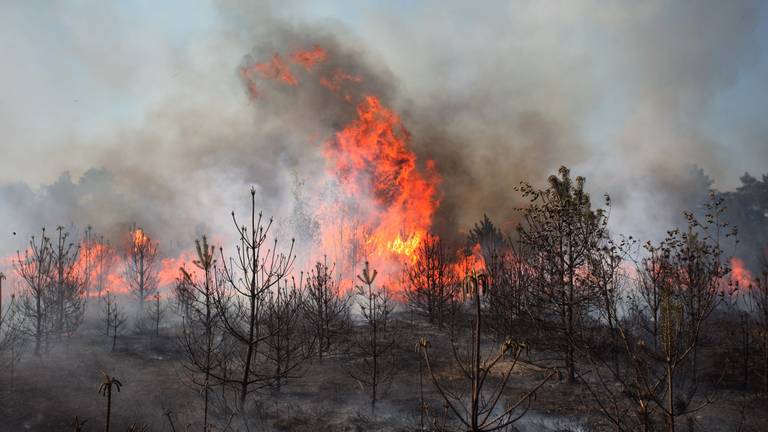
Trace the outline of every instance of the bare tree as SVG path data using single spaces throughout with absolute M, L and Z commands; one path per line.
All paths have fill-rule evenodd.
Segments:
M 697 388 L 696 354 L 700 336 L 707 319 L 718 302 L 721 280 L 731 270 L 722 262 L 721 235 L 732 236 L 720 231 L 726 226 L 718 219 L 723 210 L 722 200 L 708 204 L 709 211 L 703 224 L 688 213 L 688 231 L 683 234 L 673 229 L 660 247 L 665 260 L 669 261 L 670 275 L 661 287 L 660 329 L 658 348 L 651 352 L 650 358 L 663 366 L 660 374 L 664 379 L 664 403 L 660 405 L 666 418 L 668 432 L 675 432 L 676 418 L 698 409 L 690 406 Z M 690 383 L 686 386 L 680 371 L 686 367 L 690 368 Z
M 330 352 L 336 340 L 349 325 L 349 296 L 341 293 L 339 286 L 333 275 L 333 269 L 328 266 L 326 262 L 317 262 L 314 269 L 307 275 L 305 288 L 306 294 L 303 304 L 304 315 L 313 334 L 314 344 L 318 358 L 322 359 L 324 355 Z
M 87 302 L 90 296 L 90 290 L 93 282 L 94 250 L 96 246 L 96 240 L 92 228 L 89 224 L 86 228 L 81 241 L 80 249 L 80 255 L 82 259 L 82 264 L 80 270 L 82 281 L 82 289 L 87 308 Z
M 93 240 L 90 253 L 91 267 L 91 275 L 92 283 L 98 297 L 101 297 L 104 290 L 108 289 L 109 281 L 114 266 L 117 258 L 115 252 L 106 241 L 103 236 L 99 236 L 97 240 Z
M 147 307 L 142 317 L 140 317 L 136 324 L 137 330 L 141 333 L 152 333 L 156 338 L 159 334 L 162 321 L 166 315 L 167 307 L 163 302 L 159 293 L 160 292 L 156 292 L 151 298 L 151 305 Z
M 3 292 L 2 287 L 3 282 L 6 278 L 4 273 L 0 271 L 0 366 L 10 369 L 12 378 L 13 378 L 14 366 L 17 356 L 16 346 L 22 342 L 22 336 L 21 332 L 22 328 L 22 323 L 21 318 L 18 312 L 18 307 L 15 295 L 11 295 L 10 301 L 3 310 L 2 299 Z
M 459 294 L 457 278 L 441 241 L 438 237 L 428 234 L 416 250 L 415 260 L 407 266 L 404 272 L 405 286 L 405 296 L 409 306 L 416 312 L 427 317 L 431 324 L 435 324 L 442 329 L 452 310 L 451 305 Z
M 159 336 L 160 329 L 162 321 L 166 313 L 167 307 L 161 303 L 161 299 L 159 293 L 155 293 L 155 300 L 153 308 L 153 312 L 155 336 Z
M 28 246 L 23 255 L 17 251 L 17 256 L 14 265 L 15 270 L 19 277 L 23 280 L 25 285 L 19 306 L 22 314 L 26 320 L 25 331 L 35 339 L 34 355 L 39 356 L 41 352 L 42 343 L 47 340 L 52 327 L 53 302 L 54 298 L 51 292 L 52 281 L 54 277 L 53 256 L 53 247 L 43 228 L 39 240 L 32 236 Z
M 100 314 L 100 318 L 103 323 L 106 337 L 109 337 L 112 327 L 114 317 L 115 309 L 116 304 L 114 295 L 113 295 L 107 290 L 105 295 L 101 297 L 102 307 Z
M 73 242 L 69 241 L 69 232 L 65 231 L 64 227 L 59 226 L 57 240 L 53 247 L 52 263 L 53 267 L 53 284 L 55 292 L 54 314 L 55 321 L 53 330 L 59 337 L 70 334 L 76 330 L 82 322 L 84 311 L 85 294 L 84 289 L 84 275 L 79 272 L 76 266 L 81 248 Z
M 721 210 L 719 202 L 714 202 L 703 223 L 688 215 L 688 231 L 670 230 L 666 238 L 657 245 L 645 243 L 646 255 L 638 264 L 637 290 L 630 294 L 627 310 L 622 313 L 616 304 L 612 305 L 614 318 L 624 315 L 625 319 L 617 319 L 615 327 L 623 352 L 623 369 L 607 361 L 598 353 L 590 356 L 594 363 L 594 380 L 585 382 L 599 404 L 603 412 L 621 431 L 640 430 L 646 431 L 655 430 L 655 417 L 662 416 L 668 432 L 676 431 L 678 417 L 689 415 L 713 401 L 707 394 L 694 405 L 700 387 L 693 359 L 705 322 L 719 301 L 723 278 L 730 270 L 722 262 L 721 237 L 729 237 L 733 233 L 721 232 L 724 226 L 717 217 Z M 692 294 L 689 290 L 699 291 L 697 301 L 691 301 Z M 692 283 L 700 283 L 702 287 L 692 287 Z M 621 384 L 618 392 L 614 383 Z
M 542 380 L 530 390 L 515 400 L 505 401 L 505 391 L 512 373 L 521 356 L 527 349 L 526 345 L 507 339 L 495 354 L 484 355 L 482 351 L 482 312 L 481 297 L 488 291 L 489 283 L 486 275 L 473 273 L 468 276 L 468 282 L 464 291 L 472 300 L 472 307 L 474 312 L 469 349 L 464 356 L 454 344 L 453 349 L 455 363 L 463 376 L 470 382 L 469 391 L 453 392 L 438 379 L 434 369 L 434 362 L 430 354 L 430 343 L 425 337 L 420 338 L 417 347 L 423 354 L 427 370 L 437 391 L 459 424 L 458 430 L 472 432 L 504 430 L 523 417 L 528 410 L 537 390 L 558 373 L 556 370 L 547 371 Z M 501 369 L 501 380 L 491 388 L 489 379 L 494 369 Z M 502 368 L 500 362 L 506 357 L 512 357 L 509 366 Z M 442 426 L 438 430 L 449 430 Z M 497 408 L 501 402 L 504 408 Z
M 627 239 L 623 237 L 617 242 L 612 239 L 606 230 L 604 238 L 598 240 L 597 246 L 588 257 L 586 276 L 583 283 L 589 284 L 596 297 L 592 314 L 591 325 L 584 336 L 582 349 L 586 349 L 586 354 L 590 354 L 589 350 L 609 358 L 615 370 L 620 371 L 621 364 L 620 357 L 623 350 L 618 332 L 619 321 L 626 316 L 623 297 L 629 288 L 628 277 L 626 270 L 628 263 L 625 258 L 638 243 L 631 238 Z
M 179 339 L 185 358 L 183 365 L 190 374 L 192 383 L 201 389 L 204 401 L 203 420 L 203 431 L 209 431 L 209 409 L 211 388 L 220 381 L 213 378 L 216 374 L 215 370 L 221 370 L 221 363 L 225 357 L 222 348 L 222 341 L 218 329 L 219 319 L 214 302 L 217 280 L 216 275 L 215 248 L 209 244 L 205 236 L 200 240 L 196 240 L 197 259 L 192 264 L 203 273 L 199 275 L 182 268 L 179 284 L 184 286 L 180 299 L 184 302 L 183 325 Z
M 294 378 L 298 377 L 299 368 L 307 358 L 309 350 L 305 348 L 312 342 L 305 337 L 307 333 L 302 314 L 304 299 L 301 285 L 294 283 L 290 286 L 287 280 L 277 284 L 275 288 L 269 292 L 267 301 L 265 326 L 267 334 L 272 335 L 264 341 L 267 347 L 265 354 L 267 361 L 273 365 L 275 379 L 273 385 L 275 389 L 279 390 L 284 379 Z
M 395 370 L 395 363 L 392 355 L 396 342 L 396 329 L 392 314 L 394 307 L 389 290 L 385 287 L 373 287 L 377 274 L 376 270 L 371 271 L 367 261 L 358 279 L 362 284 L 356 286 L 357 302 L 363 323 L 361 332 L 357 332 L 353 341 L 352 364 L 349 372 L 353 378 L 370 391 L 371 407 L 371 412 L 375 413 L 376 403 L 384 392 L 384 388 L 391 380 Z
M 728 223 L 724 222 L 722 215 L 725 211 L 724 199 L 717 197 L 713 192 L 705 206 L 705 218 L 701 221 L 691 213 L 685 213 L 689 231 L 681 235 L 674 261 L 677 268 L 676 279 L 687 316 L 684 319 L 690 323 L 701 321 L 702 328 L 691 334 L 696 340 L 692 341 L 693 348 L 690 357 L 692 379 L 696 382 L 699 371 L 698 359 L 699 337 L 707 332 L 708 318 L 725 296 L 722 287 L 723 278 L 730 272 L 730 268 L 722 263 L 723 257 L 722 242 L 727 238 L 736 236 L 737 232 L 736 228 L 730 228 Z
M 660 282 L 665 278 L 655 272 L 650 279 L 643 274 L 645 264 L 659 270 L 662 266 L 658 258 L 652 254 L 641 261 L 635 275 L 628 274 L 622 265 L 622 258 L 629 255 L 637 242 L 633 240 L 625 240 L 619 243 L 613 243 L 602 251 L 602 257 L 593 256 L 590 265 L 590 282 L 598 287 L 602 301 L 596 311 L 610 333 L 610 340 L 599 335 L 592 340 L 582 341 L 586 357 L 592 364 L 591 374 L 582 375 L 582 382 L 594 398 L 604 416 L 615 425 L 618 431 L 653 430 L 653 419 L 656 407 L 654 400 L 655 389 L 650 389 L 648 364 L 640 354 L 648 344 L 641 336 L 645 334 L 658 334 L 658 320 L 661 308 L 661 291 L 654 281 Z M 625 302 L 619 302 L 616 297 L 620 291 L 627 296 Z M 629 282 L 634 282 L 635 291 L 628 294 Z M 655 317 L 652 327 L 647 324 L 649 317 Z M 607 353 L 606 346 L 611 346 L 611 351 Z M 641 308 L 638 304 L 647 305 Z
M 487 306 L 486 319 L 488 326 L 496 335 L 496 340 L 500 343 L 509 338 L 515 339 L 521 336 L 528 328 L 529 299 L 534 296 L 533 290 L 538 280 L 534 267 L 529 264 L 532 255 L 526 246 L 519 242 L 515 243 L 508 239 L 503 247 L 490 251 L 483 251 L 485 262 L 484 266 L 488 276 L 490 288 L 484 297 L 484 301 Z
M 137 299 L 139 303 L 139 310 L 144 312 L 144 303 L 156 293 L 158 285 L 159 258 L 157 254 L 158 244 L 139 227 L 134 226 L 130 230 L 130 237 L 125 253 L 125 261 L 124 276 L 130 287 L 133 294 Z
M 717 314 L 713 317 L 714 325 L 710 325 L 710 329 L 714 327 L 725 331 L 727 335 L 716 342 L 727 352 L 729 358 L 724 366 L 741 375 L 741 386 L 743 390 L 748 390 L 750 383 L 755 337 L 759 328 L 758 319 L 759 310 L 756 298 L 760 289 L 756 289 L 759 282 L 759 277 L 754 283 L 750 283 L 745 287 L 740 287 L 740 281 L 736 281 L 729 284 L 729 291 L 722 296 L 722 302 L 726 307 L 719 308 L 721 313 Z M 731 358 L 738 359 L 738 361 L 730 361 Z
M 266 340 L 275 336 L 277 329 L 267 327 L 269 292 L 291 273 L 295 259 L 292 240 L 288 252 L 282 253 L 277 250 L 277 238 L 271 244 L 267 242 L 272 220 L 265 222 L 255 208 L 255 189 L 251 189 L 251 213 L 249 226 L 241 226 L 232 212 L 232 218 L 239 235 L 239 242 L 234 256 L 226 259 L 222 248 L 220 249 L 224 287 L 217 291 L 214 301 L 223 326 L 226 332 L 237 346 L 236 351 L 230 357 L 230 363 L 226 368 L 232 372 L 226 376 L 217 373 L 215 378 L 229 387 L 236 389 L 240 410 L 245 407 L 246 398 L 254 391 L 274 384 L 280 377 L 275 375 L 275 370 L 270 368 L 266 355 Z
M 754 316 L 756 326 L 760 329 L 762 356 L 763 391 L 768 394 L 768 271 L 764 271 L 761 277 L 757 278 L 754 285 L 750 290 L 756 310 L 755 317 Z
M 186 277 L 185 270 L 182 266 L 180 270 L 180 275 L 176 280 L 173 290 L 174 301 L 172 305 L 172 311 L 182 319 L 182 322 L 187 322 L 193 319 L 193 306 L 196 298 L 195 287 L 190 282 L 192 281 Z
M 112 306 L 113 310 L 112 315 L 112 352 L 116 351 L 115 350 L 118 336 L 122 331 L 127 321 L 127 317 L 126 314 L 119 304 L 115 301 Z
M 563 354 L 568 382 L 576 382 L 576 344 L 580 333 L 580 328 L 599 294 L 586 279 L 589 260 L 607 233 L 607 214 L 603 209 L 592 210 L 590 196 L 584 190 L 585 179 L 581 176 L 572 181 L 568 168 L 560 167 L 559 176 L 549 176 L 549 188 L 542 190 L 534 189 L 530 184 L 524 183 L 518 188 L 525 198 L 530 198 L 530 206 L 522 210 L 523 222 L 518 229 L 521 243 L 531 251 L 532 258 L 528 264 L 532 266 L 536 284 L 531 292 L 534 296 L 528 307 L 532 316 L 549 334 L 556 349 Z

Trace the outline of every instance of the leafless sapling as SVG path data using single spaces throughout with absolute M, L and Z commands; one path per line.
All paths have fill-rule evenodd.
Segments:
M 592 210 L 589 194 L 584 189 L 585 180 L 582 176 L 572 180 L 569 169 L 561 166 L 558 176 L 550 175 L 548 188 L 541 190 L 523 182 L 519 188 L 524 198 L 530 199 L 529 207 L 522 209 L 523 222 L 517 227 L 521 242 L 533 255 L 530 264 L 536 277 L 535 285 L 531 291 L 534 297 L 528 308 L 533 318 L 546 330 L 556 349 L 562 353 L 568 382 L 576 382 L 576 348 L 582 324 L 599 295 L 586 279 L 586 270 L 591 254 L 595 253 L 607 229 L 607 212 L 602 209 Z
M 489 286 L 487 275 L 474 273 L 467 276 L 464 292 L 471 299 L 474 318 L 472 323 L 470 346 L 464 355 L 453 345 L 454 361 L 463 376 L 469 381 L 468 391 L 455 392 L 437 378 L 434 360 L 430 354 L 430 342 L 424 337 L 420 338 L 417 346 L 423 355 L 427 370 L 436 389 L 458 424 L 458 430 L 472 432 L 504 430 L 523 417 L 528 410 L 536 392 L 549 380 L 558 374 L 554 369 L 546 371 L 544 377 L 535 385 L 516 399 L 506 400 L 505 391 L 512 373 L 520 358 L 527 349 L 526 344 L 513 341 L 509 339 L 504 342 L 497 352 L 484 354 L 482 347 L 482 298 Z M 493 386 L 491 374 L 495 370 L 501 370 L 501 380 Z M 511 358 L 508 366 L 502 364 L 502 359 Z M 451 430 L 442 425 L 438 430 Z
M 700 385 L 691 360 L 698 345 L 704 324 L 719 301 L 723 279 L 730 270 L 722 261 L 720 230 L 724 227 L 711 212 L 703 223 L 689 217 L 687 231 L 670 230 L 665 239 L 658 244 L 645 243 L 646 255 L 638 264 L 637 289 L 630 295 L 623 319 L 617 321 L 616 328 L 622 349 L 625 366 L 621 371 L 606 361 L 593 369 L 600 391 L 588 385 L 599 403 L 603 412 L 620 430 L 654 430 L 657 416 L 662 417 L 668 432 L 675 432 L 679 418 L 695 412 L 712 401 L 710 395 L 704 395 L 694 405 Z M 699 292 L 699 297 L 692 302 L 690 288 Z M 702 283 L 703 287 L 691 287 L 692 283 Z M 619 308 L 614 308 L 614 316 L 620 316 Z M 620 383 L 620 391 L 616 390 L 613 382 Z M 608 370 L 610 375 L 604 376 L 602 372 Z M 695 272 L 690 268 L 691 264 L 696 266 Z M 633 411 L 636 416 L 626 416 Z M 717 212 L 717 205 L 710 210 Z
M 53 245 L 53 255 L 52 259 L 53 271 L 54 301 L 54 326 L 53 331 L 60 337 L 70 334 L 76 330 L 83 321 L 85 296 L 84 287 L 84 276 L 81 269 L 76 268 L 80 251 L 80 246 L 69 240 L 70 233 L 60 226 L 56 229 L 58 233 L 57 240 Z
M 53 322 L 52 318 L 54 296 L 51 290 L 54 276 L 53 257 L 53 249 L 50 239 L 43 228 L 39 239 L 32 236 L 24 253 L 18 252 L 14 264 L 15 271 L 24 283 L 24 288 L 19 305 L 21 313 L 25 319 L 25 331 L 35 339 L 34 354 L 40 356 L 42 345 L 50 333 Z
M 272 220 L 264 221 L 260 213 L 256 212 L 255 189 L 251 189 L 251 207 L 250 222 L 248 226 L 241 226 L 232 211 L 233 222 L 238 232 L 239 239 L 235 255 L 228 259 L 220 248 L 224 286 L 218 290 L 214 300 L 223 328 L 237 347 L 229 359 L 230 363 L 226 368 L 232 373 L 226 376 L 216 374 L 215 378 L 236 391 L 238 403 L 241 410 L 245 407 L 246 399 L 253 391 L 273 385 L 279 377 L 275 375 L 266 358 L 266 340 L 275 336 L 277 328 L 269 331 L 266 325 L 269 293 L 292 272 L 295 256 L 293 252 L 294 243 L 292 240 L 286 252 L 278 252 L 278 241 L 268 242 Z
M 192 263 L 200 272 L 190 271 L 182 267 L 178 286 L 184 285 L 183 291 L 177 291 L 177 295 L 183 303 L 182 328 L 179 340 L 184 356 L 183 366 L 190 374 L 192 383 L 201 389 L 203 397 L 203 431 L 209 430 L 209 409 L 211 388 L 220 382 L 211 375 L 225 375 L 220 370 L 220 363 L 226 356 L 222 349 L 222 341 L 219 330 L 219 317 L 214 303 L 217 287 L 217 283 L 221 280 L 216 277 L 215 247 L 209 246 L 207 238 L 203 236 L 201 240 L 195 241 L 197 257 Z
M 128 243 L 125 249 L 125 267 L 123 270 L 125 279 L 130 287 L 131 291 L 138 301 L 140 313 L 144 311 L 144 307 L 145 301 L 151 298 L 157 292 L 159 280 L 158 277 L 159 267 L 158 244 L 141 228 L 134 226 L 129 230 L 129 235 Z
M 155 292 L 151 297 L 151 304 L 145 307 L 145 310 L 142 316 L 138 319 L 136 324 L 137 330 L 141 333 L 149 333 L 156 337 L 158 337 L 160 333 L 161 324 L 166 314 L 167 309 L 167 305 L 163 302 L 159 292 Z
M 509 338 L 515 339 L 528 330 L 528 314 L 529 298 L 537 296 L 532 291 L 536 285 L 537 277 L 533 267 L 528 263 L 532 256 L 527 248 L 519 242 L 514 243 L 508 238 L 503 246 L 491 251 L 484 251 L 484 267 L 489 279 L 489 289 L 483 301 L 487 306 L 485 321 L 490 329 L 494 332 L 499 343 Z
M 79 270 L 81 274 L 82 282 L 82 289 L 85 302 L 84 308 L 87 308 L 87 303 L 90 296 L 90 292 L 93 281 L 94 252 L 96 241 L 92 227 L 88 225 L 84 232 L 80 247 L 80 253 L 82 262 L 82 266 Z
M 405 286 L 405 297 L 410 308 L 427 318 L 431 324 L 435 324 L 442 329 L 449 318 L 452 310 L 451 305 L 456 299 L 459 293 L 457 278 L 440 238 L 428 234 L 417 248 L 415 260 L 407 266 L 404 272 Z
M 1 301 L 0 304 L 0 367 L 10 370 L 11 376 L 13 382 L 14 366 L 18 356 L 18 350 L 14 349 L 22 342 L 22 318 L 19 313 L 16 297 L 13 293 L 10 297 L 10 302 L 6 304 L 4 309 Z M 2 289 L 3 281 L 6 277 L 4 273 L 0 271 L 0 300 L 3 294 Z
M 362 319 L 362 327 L 355 335 L 353 353 L 352 366 L 348 371 L 352 377 L 370 392 L 371 413 L 375 414 L 376 403 L 381 397 L 387 385 L 391 382 L 395 369 L 393 354 L 393 349 L 396 345 L 396 327 L 392 314 L 394 306 L 390 291 L 385 287 L 374 287 L 377 271 L 371 270 L 367 261 L 361 274 L 357 276 L 361 284 L 356 286 L 357 305 Z
M 313 270 L 307 275 L 305 287 L 306 294 L 303 303 L 303 310 L 313 335 L 315 349 L 319 359 L 331 351 L 336 341 L 349 324 L 349 296 L 342 293 L 339 287 L 338 281 L 334 278 L 333 268 L 328 266 L 327 262 L 317 262 Z
M 267 334 L 272 335 L 264 341 L 267 348 L 265 355 L 267 362 L 271 364 L 274 369 L 274 378 L 273 389 L 279 390 L 284 380 L 300 377 L 300 367 L 308 357 L 308 348 L 313 341 L 307 337 L 307 326 L 303 319 L 302 311 L 305 300 L 301 284 L 285 280 L 269 292 L 266 307 L 266 319 L 265 326 Z
M 92 240 L 91 251 L 91 273 L 92 285 L 95 290 L 97 297 L 101 297 L 103 292 L 109 288 L 109 282 L 117 257 L 115 252 L 103 236 L 99 236 L 97 240 Z
M 103 372 L 103 378 L 98 390 L 99 394 L 107 398 L 106 407 L 105 428 L 105 432 L 109 432 L 110 428 L 111 418 L 112 392 L 113 388 L 120 392 L 122 384 L 117 378 L 110 376 Z
M 195 292 L 194 287 L 190 284 L 190 280 L 185 277 L 184 271 L 180 271 L 180 276 L 176 278 L 176 282 L 173 288 L 173 295 L 174 301 L 172 305 L 172 311 L 181 318 L 182 322 L 188 321 L 192 319 L 193 307 L 192 309 L 195 299 Z
M 106 290 L 104 295 L 100 298 L 102 305 L 100 312 L 100 318 L 104 326 L 105 334 L 108 338 L 112 329 L 113 316 L 115 311 L 115 297 L 111 294 L 109 290 Z
M 112 347 L 111 349 L 113 353 L 116 348 L 116 344 L 118 336 L 122 331 L 127 321 L 127 317 L 126 314 L 120 305 L 119 305 L 116 300 L 113 304 L 112 321 Z

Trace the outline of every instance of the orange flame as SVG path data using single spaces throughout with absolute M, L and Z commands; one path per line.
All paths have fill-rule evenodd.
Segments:
M 337 68 L 330 77 L 320 77 L 320 84 L 339 96 L 347 102 L 351 102 L 352 100 L 351 94 L 344 90 L 343 87 L 346 82 L 356 83 L 360 83 L 364 80 L 358 75 L 351 75 Z
M 184 250 L 176 257 L 169 257 L 161 260 L 161 266 L 158 272 L 159 287 L 170 286 L 176 283 L 179 273 L 181 267 L 190 266 L 192 262 L 196 259 L 195 253 L 191 250 Z
M 452 264 L 453 268 L 453 271 L 461 281 L 469 276 L 473 274 L 483 274 L 487 272 L 485 260 L 483 256 L 480 243 L 476 243 L 470 248 L 461 248 L 456 254 L 456 261 Z
M 742 288 L 747 288 L 751 286 L 753 282 L 752 273 L 747 269 L 743 260 L 737 257 L 733 257 L 730 261 L 731 267 L 730 280 Z
M 312 70 L 316 64 L 326 61 L 327 55 L 325 50 L 319 46 L 315 45 L 312 50 L 298 50 L 293 52 L 290 57 L 291 61 L 296 64 L 303 66 L 308 72 Z
M 73 265 L 75 274 L 84 281 L 87 280 L 89 284 L 88 295 L 93 298 L 99 296 L 96 287 L 100 275 L 103 279 L 102 294 L 109 292 L 116 295 L 126 295 L 130 293 L 130 287 L 123 275 L 126 263 L 125 258 L 115 249 L 107 243 L 93 239 L 80 242 L 77 259 Z M 161 295 L 164 299 L 167 294 L 162 292 L 175 283 L 181 266 L 192 262 L 195 258 L 195 253 L 191 249 L 182 251 L 175 257 L 166 257 L 161 260 L 158 272 L 158 279 Z M 14 264 L 20 257 L 14 253 L 4 256 L 0 256 L 0 270 L 10 281 L 15 282 L 4 286 L 23 287 L 14 270 Z M 128 247 L 140 248 L 150 244 L 151 238 L 141 229 L 134 229 L 130 234 Z M 107 258 L 110 263 L 106 268 L 99 268 L 99 257 Z M 3 289 L 3 295 L 7 296 L 10 290 Z M 19 254 L 24 257 L 24 250 Z
M 439 202 L 437 191 L 439 178 L 433 162 L 427 162 L 425 170 L 420 170 L 417 165 L 416 156 L 409 147 L 410 136 L 395 113 L 382 105 L 378 98 L 368 95 L 357 107 L 357 117 L 326 144 L 324 155 L 330 169 L 338 181 L 345 199 L 324 210 L 331 213 L 330 217 L 322 217 L 327 223 L 322 226 L 322 241 L 326 247 L 336 239 L 337 232 L 346 232 L 350 241 L 361 245 L 364 258 L 374 266 L 386 266 L 396 262 L 416 259 L 416 251 L 431 227 L 432 219 Z M 355 230 L 348 226 L 339 226 L 350 223 L 334 215 L 353 214 Z
M 242 67 L 239 71 L 240 75 L 246 83 L 251 97 L 254 98 L 258 95 L 258 90 L 254 82 L 254 77 L 258 74 L 262 79 L 269 80 L 276 80 L 286 85 L 294 86 L 298 85 L 298 81 L 291 72 L 289 65 L 285 63 L 279 54 L 275 53 L 270 62 L 256 63 L 247 67 Z
M 271 61 L 272 62 L 254 64 L 254 68 L 261 74 L 262 78 L 267 79 L 278 80 L 278 81 L 288 85 L 294 86 L 298 84 L 298 82 L 291 72 L 290 68 L 285 63 L 282 59 L 279 54 L 275 53 Z
M 367 94 L 357 105 L 357 116 L 326 142 L 323 153 L 329 171 L 339 188 L 338 197 L 330 202 L 326 201 L 316 207 L 316 218 L 320 224 L 319 249 L 313 253 L 316 259 L 330 253 L 336 263 L 336 268 L 346 279 L 353 279 L 365 260 L 381 274 L 380 283 L 384 283 L 401 270 L 403 264 L 417 259 L 417 250 L 431 228 L 433 216 L 439 204 L 438 189 L 440 181 L 434 161 L 426 161 L 421 167 L 410 145 L 410 136 L 398 116 L 375 96 Z M 255 64 L 241 68 L 240 72 L 252 96 L 256 95 L 255 78 L 281 81 L 285 84 L 297 85 L 298 81 L 279 54 L 274 54 L 271 62 Z M 362 77 L 336 69 L 332 74 L 320 76 L 319 84 L 349 103 L 354 100 L 345 85 L 363 82 Z M 312 73 L 316 65 L 328 59 L 328 53 L 318 45 L 311 50 L 296 51 L 288 57 L 291 63 L 304 67 L 308 73 Z
M 132 243 L 134 250 L 139 250 L 146 247 L 150 244 L 151 240 L 145 233 L 141 228 L 137 228 L 131 233 L 132 239 Z

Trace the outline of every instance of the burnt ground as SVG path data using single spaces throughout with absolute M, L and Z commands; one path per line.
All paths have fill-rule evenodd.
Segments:
M 87 327 L 40 359 L 26 353 L 14 370 L 3 370 L 0 393 L 0 431 L 68 431 L 75 416 L 86 421 L 83 431 L 101 431 L 103 427 L 106 400 L 97 393 L 103 371 L 120 379 L 123 384 L 121 391 L 113 396 L 112 431 L 125 431 L 134 423 L 147 425 L 150 431 L 172 431 L 171 426 L 164 414 L 169 409 L 176 431 L 201 430 L 202 401 L 196 388 L 192 387 L 180 362 L 181 355 L 172 329 L 166 328 L 161 336 L 129 335 L 119 337 L 116 352 L 110 352 L 111 344 L 97 329 Z M 415 348 L 417 337 L 423 335 L 429 338 L 437 375 L 449 386 L 459 389 L 461 380 L 452 366 L 448 335 L 423 322 L 403 317 L 398 337 L 399 345 L 395 354 L 395 375 L 372 415 L 368 392 L 349 375 L 346 357 L 340 353 L 322 360 L 312 359 L 305 363 L 300 377 L 285 383 L 279 391 L 263 391 L 245 415 L 250 431 L 396 431 L 419 430 L 420 417 L 419 355 Z M 519 431 L 615 431 L 601 416 L 596 403 L 583 385 L 566 383 L 553 378 L 537 392 L 530 411 L 514 427 Z M 696 430 L 705 431 L 768 430 L 765 398 L 756 393 L 731 390 L 716 391 L 717 400 L 692 416 Z M 523 362 L 515 369 L 505 394 L 512 398 L 522 394 L 539 382 L 544 374 L 542 368 Z M 442 422 L 443 405 L 426 375 L 423 382 L 424 398 L 437 421 Z M 214 410 L 219 431 L 227 425 L 245 430 L 240 417 Z M 547 357 L 533 348 L 530 357 Z

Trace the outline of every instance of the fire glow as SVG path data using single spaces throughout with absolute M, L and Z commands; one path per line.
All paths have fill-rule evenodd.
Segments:
M 345 103 L 356 104 L 356 116 L 325 142 L 322 150 L 328 172 L 335 181 L 338 192 L 336 198 L 315 207 L 314 215 L 320 226 L 319 243 L 312 259 L 319 260 L 324 254 L 331 253 L 344 278 L 351 279 L 366 261 L 379 270 L 385 280 L 392 281 L 404 264 L 417 259 L 416 251 L 429 233 L 435 212 L 440 202 L 438 190 L 440 179 L 435 162 L 429 160 L 420 165 L 410 143 L 410 135 L 395 112 L 383 104 L 376 95 L 364 94 L 355 99 L 345 85 L 363 83 L 363 78 L 335 68 L 322 69 L 317 66 L 328 59 L 328 53 L 316 45 L 311 51 L 295 51 L 288 57 L 294 65 L 303 67 L 322 87 L 339 97 Z M 252 98 L 256 97 L 257 79 L 277 82 L 281 84 L 296 85 L 299 81 L 279 53 L 274 53 L 270 62 L 258 62 L 241 68 L 240 74 Z
M 731 269 L 730 277 L 731 281 L 737 284 L 741 288 L 748 288 L 752 285 L 753 281 L 752 275 L 750 271 L 746 268 L 745 262 L 741 259 L 737 257 L 733 257 L 730 261 Z

